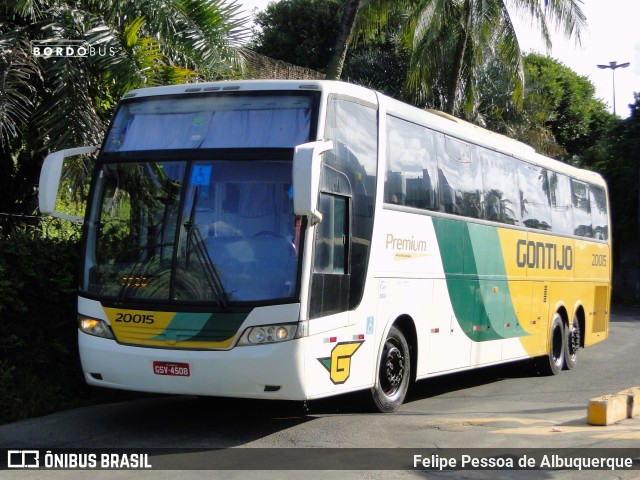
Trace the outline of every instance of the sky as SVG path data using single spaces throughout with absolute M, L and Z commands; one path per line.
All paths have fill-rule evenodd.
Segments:
M 559 34 L 554 34 L 552 50 L 548 52 L 541 43 L 539 34 L 532 30 L 530 23 L 512 11 L 512 15 L 521 47 L 524 52 L 534 51 L 550 55 L 581 75 L 587 76 L 596 87 L 596 96 L 607 104 L 610 111 L 613 111 L 613 97 L 612 76 L 615 75 L 616 114 L 624 118 L 629 116 L 628 105 L 634 101 L 633 92 L 640 92 L 640 0 L 583 0 L 582 9 L 587 19 L 587 26 L 582 35 L 580 44 L 576 45 L 575 39 L 568 40 Z M 249 16 L 255 7 L 262 11 L 272 0 L 238 0 Z M 612 60 L 620 64 L 627 62 L 631 64 L 628 68 L 618 68 L 613 75 L 611 69 L 598 69 L 595 65 L 602 64 L 608 65 Z

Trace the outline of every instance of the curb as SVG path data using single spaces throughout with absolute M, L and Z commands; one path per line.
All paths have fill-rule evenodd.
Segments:
M 625 419 L 640 416 L 640 386 L 623 390 L 615 394 L 605 395 L 591 399 L 588 405 L 587 412 L 587 423 L 591 425 L 602 426 L 610 425 Z

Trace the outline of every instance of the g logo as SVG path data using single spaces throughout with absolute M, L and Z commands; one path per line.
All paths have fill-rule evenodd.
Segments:
M 353 342 L 348 342 L 338 343 L 333 349 L 331 353 L 331 357 L 319 358 L 318 360 L 330 373 L 330 379 L 335 384 L 342 384 L 346 382 L 350 376 L 351 358 L 364 342 L 365 341 L 355 341 Z

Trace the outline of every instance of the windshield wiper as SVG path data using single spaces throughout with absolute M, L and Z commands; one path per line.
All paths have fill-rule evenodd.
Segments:
M 129 289 L 137 284 L 131 281 L 133 279 L 142 278 L 147 268 L 151 262 L 157 255 L 156 250 L 160 249 L 161 255 L 164 247 L 173 247 L 175 242 L 156 242 L 164 237 L 164 230 L 167 223 L 167 214 L 166 209 L 162 219 L 153 238 L 153 243 L 138 246 L 122 251 L 121 254 L 133 251 L 136 252 L 136 259 L 143 251 L 148 249 L 147 256 L 144 260 L 135 261 L 132 268 L 126 276 L 121 279 L 122 284 L 117 296 L 117 301 L 122 302 L 128 295 Z
M 195 187 L 194 194 L 189 219 L 184 226 L 187 233 L 187 241 L 185 259 L 185 265 L 188 271 L 192 247 L 194 252 L 209 287 L 223 310 L 228 310 L 228 295 L 225 290 L 218 271 L 210 257 L 208 251 L 204 245 L 204 241 L 200 232 L 195 223 L 195 214 L 198 197 L 198 187 Z

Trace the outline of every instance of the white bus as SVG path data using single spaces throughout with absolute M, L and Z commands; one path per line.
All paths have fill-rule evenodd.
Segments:
M 401 406 L 411 380 L 537 356 L 550 374 L 575 365 L 579 349 L 607 338 L 611 271 L 610 233 L 606 185 L 600 176 L 538 155 L 529 147 L 449 117 L 417 109 L 367 89 L 345 83 L 321 81 L 238 81 L 140 89 L 123 96 L 101 149 L 85 147 L 58 152 L 47 157 L 40 178 L 40 209 L 54 215 L 61 168 L 66 156 L 97 152 L 96 163 L 83 231 L 83 261 L 78 300 L 79 347 L 85 379 L 91 385 L 137 391 L 270 399 L 304 400 L 369 389 L 376 409 L 388 413 Z

